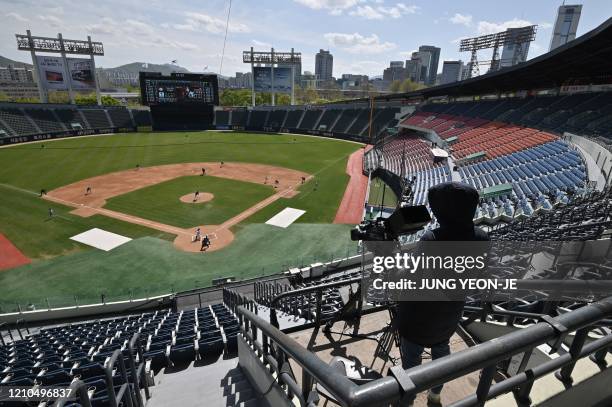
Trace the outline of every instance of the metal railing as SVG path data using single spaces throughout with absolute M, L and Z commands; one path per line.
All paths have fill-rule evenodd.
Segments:
M 145 396 L 147 400 L 151 397 L 145 370 L 145 362 L 144 360 L 142 344 L 140 340 L 140 333 L 136 332 L 129 342 L 127 347 L 129 367 L 133 383 L 134 395 L 139 407 L 144 407 L 145 403 L 142 397 L 140 390 L 142 385 L 144 386 Z M 136 360 L 138 360 L 138 365 L 136 365 Z
M 355 277 L 344 280 L 320 284 L 310 287 L 302 288 L 295 290 L 280 292 L 275 295 L 269 300 L 267 305 L 270 307 L 270 323 L 277 327 L 278 327 L 278 321 L 276 313 L 277 304 L 288 298 L 306 297 L 311 300 L 314 294 L 315 307 L 314 316 L 314 321 L 317 326 L 319 326 L 323 319 L 323 310 L 324 292 L 328 290 L 354 284 L 361 284 L 362 276 L 358 277 Z M 297 315 L 297 302 L 294 301 L 293 305 L 287 305 L 292 314 Z
M 612 296 L 556 317 L 541 316 L 541 322 L 453 354 L 407 370 L 397 366 L 390 369 L 390 375 L 358 386 L 294 340 L 243 306 L 236 306 L 244 338 L 254 352 L 266 362 L 272 372 L 290 358 L 301 367 L 303 373 L 299 398 L 302 405 L 310 405 L 308 401 L 317 397 L 315 383 L 320 384 L 341 406 L 384 406 L 468 374 L 481 370 L 480 379 L 475 393 L 454 403 L 453 406 L 481 406 L 487 400 L 511 391 L 518 402 L 526 402 L 536 379 L 556 371 L 556 377 L 566 384 L 570 384 L 572 372 L 578 360 L 590 355 L 592 360 L 602 369 L 606 367 L 605 357 L 612 344 L 612 335 L 607 335 L 586 343 L 587 336 L 594 327 L 612 317 Z M 553 340 L 561 356 L 528 369 L 526 364 L 535 348 Z M 493 379 L 499 363 L 517 355 L 521 356 L 518 373 L 494 384 Z M 561 343 L 569 333 L 576 333 L 567 353 L 561 350 Z M 287 397 L 292 396 L 293 384 L 287 387 Z
M 291 384 L 290 388 L 286 392 L 288 399 L 297 396 L 302 406 L 314 405 L 318 395 L 314 386 L 317 382 L 328 391 L 342 406 L 371 406 L 386 405 L 399 399 L 401 387 L 393 377 L 387 377 L 361 385 L 357 385 L 324 362 L 311 352 L 291 338 L 246 308 L 239 305 L 237 309 L 241 327 L 241 331 L 246 341 L 250 346 L 252 351 L 265 361 L 270 370 L 270 374 L 277 373 L 279 367 L 284 365 L 289 358 L 298 364 L 302 370 L 302 382 L 300 387 L 296 382 Z M 277 375 L 280 384 L 287 384 L 287 378 Z M 295 394 L 292 389 L 299 388 L 299 393 Z

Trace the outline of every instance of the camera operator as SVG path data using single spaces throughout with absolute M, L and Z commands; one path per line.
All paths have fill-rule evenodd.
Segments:
M 450 354 L 449 340 L 455 331 L 461 317 L 464 303 L 460 301 L 414 301 L 410 302 L 399 302 L 397 322 L 401 340 L 402 369 L 408 369 L 421 364 L 423 348 L 430 348 L 433 360 Z M 473 219 L 479 200 L 479 194 L 474 188 L 466 184 L 454 182 L 447 182 L 431 187 L 428 192 L 428 199 L 430 207 L 440 226 L 436 229 L 428 231 L 422 236 L 421 241 L 489 241 L 487 233 L 474 225 Z M 429 390 L 428 401 L 435 404 L 440 404 L 440 394 L 443 386 L 441 385 Z M 407 400 L 408 405 L 412 405 L 414 398 Z

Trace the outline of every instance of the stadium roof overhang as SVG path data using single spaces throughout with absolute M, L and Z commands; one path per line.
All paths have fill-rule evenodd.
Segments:
M 518 65 L 455 83 L 433 87 L 417 91 L 399 94 L 381 96 L 376 99 L 383 100 L 418 98 L 427 98 L 443 96 L 455 97 L 504 93 L 524 90 L 547 89 L 570 85 L 583 85 L 605 83 L 609 83 L 612 76 L 612 17 L 598 27 L 570 42 L 552 51 Z

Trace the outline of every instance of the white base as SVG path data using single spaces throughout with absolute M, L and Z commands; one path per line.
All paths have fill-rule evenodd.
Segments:
M 102 229 L 94 228 L 70 238 L 70 239 L 96 248 L 105 251 L 109 251 L 132 240 L 133 239 L 127 237 L 103 230 Z

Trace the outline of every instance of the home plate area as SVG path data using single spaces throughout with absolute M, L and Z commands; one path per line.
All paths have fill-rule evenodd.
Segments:
M 133 239 L 97 228 L 94 228 L 70 238 L 70 239 L 96 248 L 105 251 L 109 251 L 132 240 Z
M 287 207 L 264 223 L 266 224 L 283 228 L 287 228 L 289 226 L 305 213 L 307 211 Z

